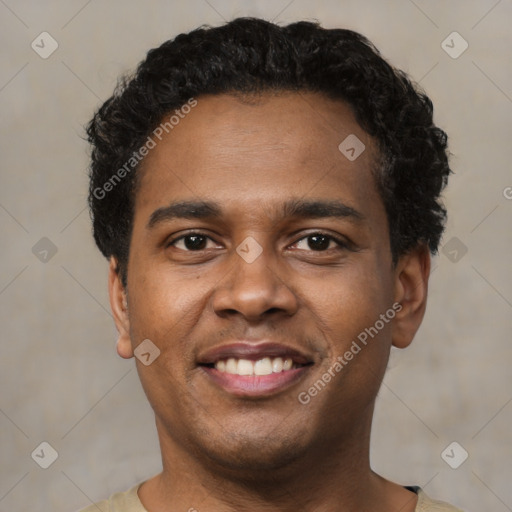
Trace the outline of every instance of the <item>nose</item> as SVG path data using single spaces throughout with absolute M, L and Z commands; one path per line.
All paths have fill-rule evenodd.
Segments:
M 270 249 L 264 249 L 255 259 L 243 257 L 243 252 L 233 252 L 229 262 L 230 269 L 226 277 L 220 281 L 218 286 L 213 295 L 213 308 L 217 315 L 222 316 L 241 314 L 247 321 L 258 322 L 266 315 L 280 313 L 284 316 L 291 316 L 296 312 L 298 305 L 297 297 L 287 285 L 285 281 L 286 276 L 279 274 L 279 265 Z

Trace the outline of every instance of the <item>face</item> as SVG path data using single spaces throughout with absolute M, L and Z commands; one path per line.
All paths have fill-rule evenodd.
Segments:
M 423 304 L 410 283 L 425 274 L 425 255 L 401 260 L 395 268 L 392 263 L 386 213 L 371 171 L 377 156 L 373 140 L 360 128 L 348 106 L 313 93 L 285 93 L 242 99 L 227 95 L 197 97 L 197 105 L 148 154 L 141 169 L 128 266 L 127 290 L 128 312 L 119 305 L 124 292 L 117 276 L 111 270 L 111 298 L 120 335 L 119 353 L 128 358 L 143 340 L 149 339 L 161 353 L 148 367 L 136 360 L 142 384 L 155 413 L 162 445 L 213 461 L 227 468 L 277 468 L 298 458 L 332 451 L 364 434 L 369 429 L 374 401 L 384 373 L 391 344 L 408 344 L 421 320 Z M 337 148 L 348 135 L 355 135 L 366 147 L 355 160 L 350 160 Z M 411 321 L 410 297 L 415 298 L 415 320 Z M 400 311 L 393 304 L 401 301 Z

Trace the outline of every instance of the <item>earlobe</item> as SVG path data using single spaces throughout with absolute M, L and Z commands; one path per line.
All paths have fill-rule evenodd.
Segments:
M 110 304 L 114 319 L 119 335 L 116 346 L 119 357 L 130 358 L 134 356 L 133 350 L 129 333 L 129 324 L 128 307 L 126 293 L 121 281 L 116 260 L 113 256 L 110 258 L 109 271 L 109 290 Z
M 396 265 L 395 284 L 395 302 L 401 304 L 401 309 L 397 313 L 393 322 L 392 339 L 393 345 L 398 348 L 405 348 L 411 343 L 425 315 L 431 261 L 428 246 L 420 245 L 401 257 Z
M 132 358 L 135 355 L 131 346 L 131 342 L 129 338 L 124 337 L 120 335 L 118 338 L 116 345 L 116 349 L 119 356 L 126 359 Z

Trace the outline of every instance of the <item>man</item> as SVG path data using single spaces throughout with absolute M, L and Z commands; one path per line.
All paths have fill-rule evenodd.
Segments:
M 131 512 L 210 511 L 453 511 L 453 506 L 431 500 L 420 488 L 397 485 L 372 472 L 369 462 L 369 440 L 375 399 L 385 372 L 391 346 L 407 348 L 424 317 L 431 254 L 436 252 L 446 216 L 439 198 L 449 174 L 446 134 L 432 123 L 432 104 L 401 72 L 392 68 L 363 36 L 347 30 L 327 30 L 306 21 L 282 27 L 246 17 L 217 28 L 201 28 L 151 50 L 133 77 L 124 81 L 87 126 L 92 150 L 90 198 L 95 240 L 110 262 L 109 285 L 111 305 L 119 335 L 117 350 L 121 358 L 135 357 L 140 378 L 155 415 L 163 462 L 162 473 L 87 509 Z

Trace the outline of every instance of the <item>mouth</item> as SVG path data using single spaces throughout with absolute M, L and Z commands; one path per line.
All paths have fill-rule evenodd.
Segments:
M 200 356 L 198 364 L 212 383 L 227 393 L 241 397 L 267 397 L 282 392 L 303 378 L 313 364 L 313 359 L 293 348 L 278 344 L 269 343 L 251 344 L 242 342 L 218 347 Z

